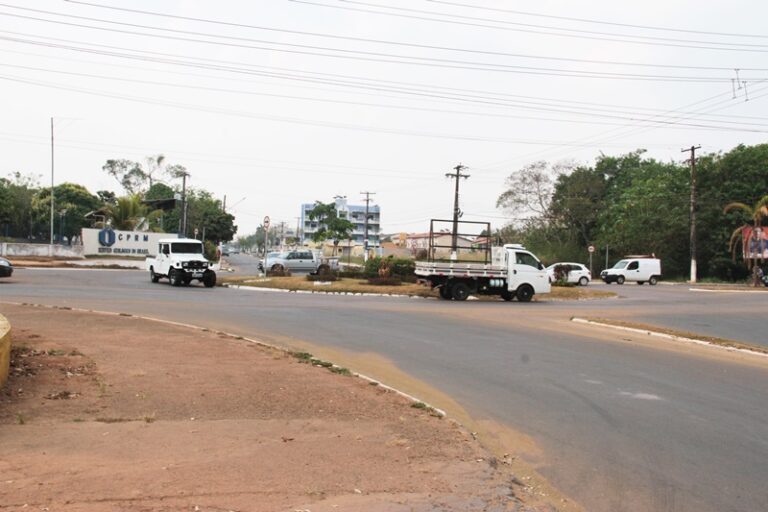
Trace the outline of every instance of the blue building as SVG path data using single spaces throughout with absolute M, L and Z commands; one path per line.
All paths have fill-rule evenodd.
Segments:
M 337 196 L 334 198 L 338 216 L 348 220 L 353 223 L 355 227 L 350 240 L 356 245 L 363 245 L 365 237 L 365 219 L 366 205 L 349 205 L 345 196 Z M 368 210 L 368 246 L 372 248 L 380 246 L 380 207 L 377 205 L 369 205 Z M 301 204 L 301 224 L 302 228 L 301 239 L 302 242 L 312 240 L 312 236 L 318 229 L 318 221 L 309 219 L 309 214 L 315 207 L 314 203 Z

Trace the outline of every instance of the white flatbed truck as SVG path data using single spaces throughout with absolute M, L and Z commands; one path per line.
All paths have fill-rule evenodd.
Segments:
M 528 302 L 537 294 L 549 293 L 551 289 L 547 273 L 543 265 L 535 255 L 518 244 L 507 244 L 502 247 L 494 247 L 491 263 L 481 263 L 446 261 L 416 261 L 414 273 L 433 288 L 438 288 L 441 299 L 461 301 L 466 300 L 471 294 L 492 295 L 501 296 L 506 302 L 516 298 L 521 302 Z

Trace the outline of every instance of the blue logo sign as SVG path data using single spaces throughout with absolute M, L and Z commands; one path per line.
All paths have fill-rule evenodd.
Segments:
M 101 246 L 110 247 L 115 244 L 116 238 L 114 231 L 110 228 L 105 228 L 100 231 L 99 230 L 98 239 Z

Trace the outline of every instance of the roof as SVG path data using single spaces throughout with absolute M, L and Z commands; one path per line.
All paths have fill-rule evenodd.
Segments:
M 159 243 L 173 243 L 182 242 L 189 243 L 193 242 L 198 243 L 203 243 L 199 240 L 186 238 L 165 238 L 159 240 Z

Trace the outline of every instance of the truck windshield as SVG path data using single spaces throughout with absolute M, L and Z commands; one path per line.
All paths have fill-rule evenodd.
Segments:
M 626 267 L 628 263 L 628 260 L 621 260 L 617 262 L 612 268 L 617 269 L 622 269 Z
M 202 244 L 198 243 L 178 243 L 171 243 L 172 253 L 177 254 L 202 254 L 203 248 Z

